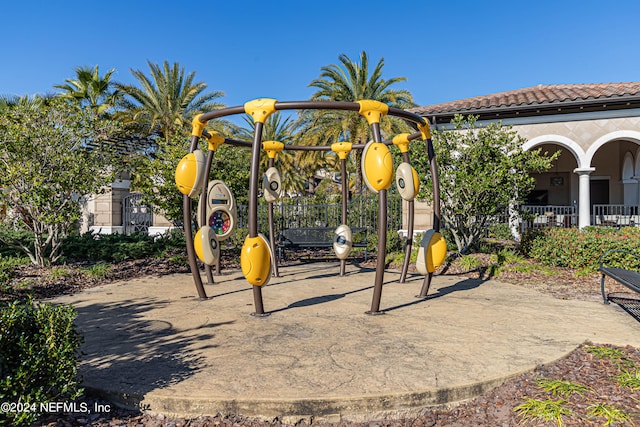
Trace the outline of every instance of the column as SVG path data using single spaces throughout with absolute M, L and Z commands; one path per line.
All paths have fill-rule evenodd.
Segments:
M 579 175 L 579 190 L 578 213 L 578 225 L 580 229 L 585 227 L 591 225 L 590 198 L 590 175 L 596 168 L 577 168 L 572 171 Z
M 638 192 L 637 197 L 637 210 L 635 220 L 636 220 L 636 224 L 640 224 L 640 214 L 640 176 L 634 176 L 631 178 L 637 181 L 637 188 Z

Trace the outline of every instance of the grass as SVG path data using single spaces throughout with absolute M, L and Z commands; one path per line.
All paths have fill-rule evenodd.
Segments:
M 615 348 L 604 346 L 590 346 L 586 351 L 601 359 L 608 359 L 620 367 L 625 367 L 629 368 L 634 367 L 633 362 L 628 359 L 625 354 L 623 350 Z
M 464 255 L 456 260 L 456 264 L 457 264 L 466 271 L 471 271 L 477 269 L 480 265 L 480 259 L 472 255 Z
M 545 378 L 541 378 L 537 380 L 538 385 L 545 391 L 552 394 L 554 396 L 568 397 L 575 393 L 582 396 L 587 392 L 593 391 L 590 387 L 568 381 L 557 379 Z
M 637 368 L 632 370 L 624 370 L 621 374 L 616 377 L 616 380 L 619 386 L 624 388 L 628 388 L 632 391 L 636 391 L 640 390 L 640 372 Z
M 52 268 L 49 274 L 50 278 L 54 280 L 59 280 L 59 279 L 68 277 L 71 275 L 71 271 L 67 268 L 63 266 L 58 266 L 60 267 L 56 267 Z
M 522 422 L 535 421 L 551 421 L 560 426 L 564 425 L 563 424 L 562 416 L 570 416 L 574 413 L 566 406 L 567 401 L 563 399 L 553 400 L 555 399 L 548 399 L 542 400 L 538 399 L 526 398 L 524 403 L 517 406 L 513 409 L 518 415 Z
M 596 404 L 593 404 L 588 407 L 587 414 L 588 416 L 597 418 L 604 417 L 606 421 L 604 422 L 603 426 L 607 427 L 615 423 L 626 422 L 631 423 L 633 426 L 634 424 L 629 414 L 613 405 L 608 404 L 604 403 L 600 403 Z
M 108 275 L 111 270 L 111 265 L 104 263 L 97 263 L 87 268 L 83 268 L 82 271 L 84 273 L 88 276 L 95 279 L 103 279 Z

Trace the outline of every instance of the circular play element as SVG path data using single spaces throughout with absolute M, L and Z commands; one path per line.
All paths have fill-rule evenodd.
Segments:
M 352 247 L 353 238 L 352 237 L 352 232 L 349 226 L 345 224 L 341 224 L 335 231 L 334 236 L 333 248 L 337 258 L 342 260 L 347 258 L 351 251 Z
M 204 226 L 198 230 L 194 239 L 194 248 L 197 256 L 205 265 L 214 265 L 219 258 L 220 250 L 216 234 L 210 226 Z
M 212 228 L 216 235 L 218 241 L 222 241 L 231 236 L 236 224 L 236 210 L 235 201 L 229 187 L 223 182 L 219 180 L 213 180 L 209 182 L 206 196 L 200 197 L 198 205 L 198 224 L 201 226 L 206 225 Z M 206 200 L 205 214 L 206 220 L 206 224 L 201 224 L 202 203 Z
M 241 269 L 245 278 L 251 285 L 258 286 L 263 286 L 268 283 L 271 276 L 271 250 L 267 240 L 260 234 L 255 237 L 251 237 L 247 236 L 242 247 L 240 259 Z
M 419 177 L 415 169 L 407 162 L 402 162 L 398 167 L 396 173 L 396 185 L 401 196 L 404 200 L 413 201 L 419 191 L 420 182 Z
M 393 178 L 393 163 L 392 156 L 388 148 L 384 143 L 370 141 L 365 147 L 362 156 L 362 173 L 365 183 L 370 190 L 377 193 L 381 190 L 386 190 L 389 188 Z
M 263 181 L 264 197 L 267 202 L 271 203 L 277 201 L 280 197 L 282 184 L 281 177 L 278 171 L 275 167 L 269 167 L 265 172 L 263 177 Z
M 178 164 L 175 174 L 175 182 L 180 192 L 192 198 L 198 195 L 202 186 L 202 181 L 204 180 L 205 170 L 205 160 L 204 155 L 201 150 L 194 150 L 194 151 L 184 156 Z
M 421 245 L 418 252 L 418 256 L 416 262 L 416 270 L 422 274 L 427 274 L 435 272 L 445 260 L 447 248 L 445 239 L 439 232 L 432 230 L 427 230 L 423 236 Z
M 232 229 L 232 222 L 231 217 L 229 213 L 223 210 L 218 210 L 213 212 L 209 218 L 209 222 L 208 224 L 213 230 L 216 235 L 227 235 Z

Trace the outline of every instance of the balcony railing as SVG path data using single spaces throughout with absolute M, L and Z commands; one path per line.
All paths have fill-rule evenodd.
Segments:
M 604 205 L 600 204 L 593 204 L 591 223 L 597 226 L 611 226 L 615 227 L 632 226 L 640 226 L 640 218 L 638 206 L 613 204 Z
M 577 225 L 577 216 L 575 206 L 551 205 L 546 206 L 528 205 L 522 206 L 523 214 L 521 224 L 521 232 L 531 228 L 557 227 L 569 228 Z

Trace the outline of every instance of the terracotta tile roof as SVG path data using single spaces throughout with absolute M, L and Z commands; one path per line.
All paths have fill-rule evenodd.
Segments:
M 475 97 L 454 101 L 420 107 L 411 110 L 412 112 L 425 116 L 442 113 L 456 113 L 479 112 L 496 109 L 515 109 L 525 107 L 547 106 L 592 100 L 596 102 L 622 100 L 627 97 L 640 95 L 640 82 L 628 82 L 625 83 L 575 84 L 541 85 L 510 91 Z

